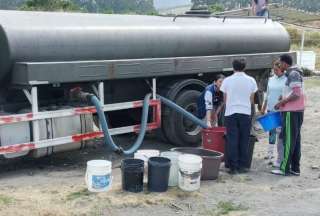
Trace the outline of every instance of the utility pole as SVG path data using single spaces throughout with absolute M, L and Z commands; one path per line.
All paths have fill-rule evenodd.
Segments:
M 302 64 L 302 60 L 304 48 L 305 36 L 305 29 L 303 29 L 301 41 L 300 54 L 299 63 L 301 67 Z

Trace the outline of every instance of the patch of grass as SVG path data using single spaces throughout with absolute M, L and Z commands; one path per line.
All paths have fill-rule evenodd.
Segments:
M 0 206 L 3 205 L 8 205 L 14 202 L 14 198 L 4 195 L 1 195 L 0 193 Z
M 177 191 L 175 195 L 177 198 L 182 199 L 186 199 L 190 197 L 200 197 L 201 195 L 200 193 L 196 191 L 197 192 L 191 192 Z
M 320 31 L 312 30 L 314 31 L 309 30 L 311 31 L 306 31 L 305 34 L 304 46 L 307 48 L 320 48 Z M 285 25 L 286 29 L 288 32 L 290 36 L 291 42 L 291 44 L 296 46 L 296 47 L 300 49 L 301 44 L 302 34 L 303 33 L 301 28 L 293 27 L 295 26 L 291 26 Z
M 274 5 L 269 7 L 270 15 L 273 20 L 281 19 L 283 21 L 287 23 L 295 24 L 299 24 L 310 23 L 311 21 L 315 21 L 320 20 L 320 15 L 306 13 L 302 11 L 297 10 L 284 7 L 285 8 L 278 6 Z M 243 9 L 245 10 L 237 11 L 225 12 L 226 15 L 230 15 L 247 16 L 251 14 L 251 9 Z
M 217 206 L 218 210 L 216 214 L 217 216 L 229 214 L 230 212 L 237 211 L 244 211 L 248 210 L 248 208 L 240 204 L 239 205 L 232 203 L 234 202 L 228 201 L 220 201 Z
M 55 190 L 49 192 L 52 194 L 59 194 L 59 192 Z
M 82 190 L 74 192 L 71 193 L 67 195 L 66 199 L 69 201 L 75 200 L 81 198 L 86 197 L 86 198 L 90 196 L 92 194 L 86 189 L 82 189 Z
M 211 209 L 210 210 L 206 210 L 200 214 L 203 216 L 216 216 L 216 209 Z
M 270 10 L 270 14 L 272 18 L 279 17 L 281 17 L 282 18 L 284 22 L 291 23 L 303 23 L 315 20 L 319 20 L 320 18 L 320 16 L 319 15 L 311 14 L 304 13 L 304 12 L 293 9 L 278 7 L 272 7 Z
M 237 205 L 230 201 L 220 201 L 217 205 L 217 207 L 213 209 L 207 210 L 202 213 L 202 215 L 207 216 L 216 216 L 229 215 L 229 213 L 234 212 L 243 212 L 248 210 L 248 208 L 240 204 Z
M 242 182 L 243 183 L 252 181 L 252 178 L 246 175 L 241 176 L 240 174 L 239 178 L 239 182 Z

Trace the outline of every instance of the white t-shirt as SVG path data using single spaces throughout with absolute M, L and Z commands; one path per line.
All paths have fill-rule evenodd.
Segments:
M 287 78 L 284 74 L 280 77 L 279 78 L 276 74 L 269 79 L 268 84 L 266 96 L 267 100 L 267 110 L 270 111 L 275 111 L 274 107 L 279 101 L 280 96 L 282 96 L 285 86 L 286 80 L 287 82 Z
M 251 105 L 250 96 L 258 90 L 257 85 L 255 79 L 247 75 L 243 72 L 235 72 L 233 75 L 228 77 L 224 80 L 220 89 L 226 94 L 226 107 L 225 116 L 229 116 L 236 113 L 241 114 L 251 115 Z
M 205 100 L 205 104 L 206 110 L 212 110 L 213 108 L 213 102 L 212 100 L 213 96 L 211 92 L 212 91 L 206 91 L 205 94 L 204 98 Z

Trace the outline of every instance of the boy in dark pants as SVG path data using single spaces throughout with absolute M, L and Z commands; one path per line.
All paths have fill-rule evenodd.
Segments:
M 234 75 L 228 77 L 224 80 L 220 89 L 224 94 L 226 108 L 225 113 L 225 122 L 227 130 L 226 158 L 229 160 L 227 162 L 230 169 L 229 173 L 232 174 L 247 172 L 248 149 L 249 145 L 249 139 L 251 128 L 251 106 L 253 102 L 255 92 L 257 91 L 257 85 L 254 79 L 243 72 L 246 66 L 245 59 L 233 60 Z
M 281 100 L 275 105 L 275 109 L 279 110 L 283 112 L 283 124 L 282 133 L 284 145 L 284 157 L 279 170 L 272 170 L 272 174 L 284 175 L 288 175 L 290 174 L 298 176 L 300 175 L 301 142 L 301 129 L 303 121 L 304 110 L 305 106 L 305 101 L 303 85 L 303 80 L 302 71 L 296 66 L 292 66 L 293 61 L 291 56 L 287 55 L 282 55 L 280 58 L 281 63 L 283 68 L 286 72 L 287 80 L 285 87 L 284 93 Z

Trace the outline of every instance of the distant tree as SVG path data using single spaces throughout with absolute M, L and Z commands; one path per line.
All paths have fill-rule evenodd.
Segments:
M 154 8 L 153 4 L 153 0 L 74 0 L 72 1 L 89 12 L 96 13 L 130 13 L 145 14 L 156 13 L 156 10 Z
M 81 11 L 81 8 L 69 0 L 28 0 L 19 8 L 22 10 L 41 11 Z
M 209 5 L 209 11 L 212 13 L 217 13 L 225 11 L 224 10 L 224 6 L 221 4 L 212 4 L 214 5 Z
M 88 12 L 95 13 L 99 12 L 99 6 L 96 0 L 72 0 L 73 3 L 77 5 L 85 11 Z
M 0 9 L 17 9 L 24 10 L 59 11 L 80 11 L 94 13 L 119 13 L 152 14 L 157 14 L 153 4 L 153 0 L 0 0 Z
M 35 9 L 40 10 L 76 10 L 80 9 L 84 11 L 95 13 L 105 13 L 103 12 L 111 13 L 132 13 L 145 14 L 154 13 L 153 0 L 59 0 L 61 1 L 53 0 L 42 1 L 40 0 L 0 0 L 0 9 L 18 9 L 22 7 L 22 9 L 35 10 Z M 284 0 L 284 6 L 299 9 L 312 12 L 320 12 L 320 0 Z M 219 4 L 223 5 L 225 10 L 228 10 L 236 8 L 240 5 L 240 7 L 247 7 L 253 0 L 190 0 L 194 3 L 199 4 L 207 3 L 208 5 L 212 5 Z M 270 0 L 271 3 L 282 3 L 282 0 Z M 33 2 L 32 6 L 28 6 L 26 2 Z M 173 2 L 177 0 L 169 0 Z M 158 0 L 163 1 L 165 0 Z
M 155 10 L 153 6 L 153 0 L 114 0 L 112 6 L 113 9 L 115 13 L 130 13 L 145 14 L 155 12 Z
M 191 2 L 195 5 L 200 5 L 209 4 L 209 0 L 191 0 Z
M 21 6 L 26 0 L 0 0 L 0 9 L 16 9 L 16 8 Z

